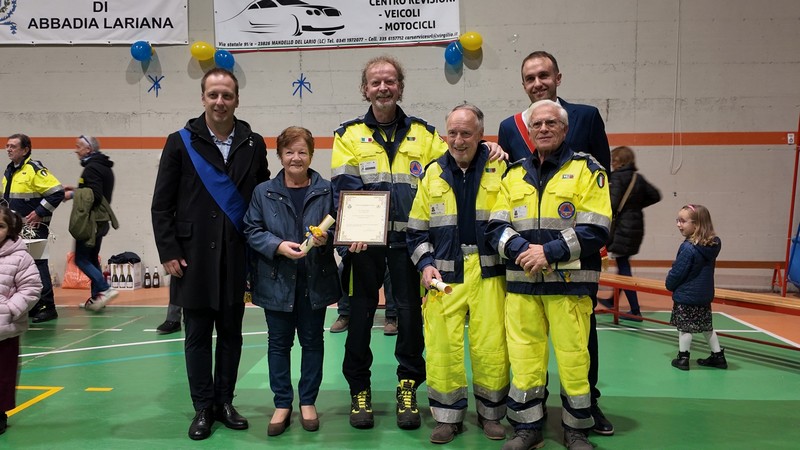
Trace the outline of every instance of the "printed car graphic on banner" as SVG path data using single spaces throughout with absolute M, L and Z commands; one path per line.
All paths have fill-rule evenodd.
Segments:
M 262 34 L 275 33 L 286 35 L 298 36 L 305 32 L 319 32 L 327 36 L 333 35 L 337 31 L 344 28 L 344 24 L 341 18 L 341 12 L 337 9 L 329 6 L 317 5 L 312 5 L 300 0 L 257 0 L 250 3 L 241 12 L 229 19 L 224 21 L 226 23 L 233 22 L 244 32 Z

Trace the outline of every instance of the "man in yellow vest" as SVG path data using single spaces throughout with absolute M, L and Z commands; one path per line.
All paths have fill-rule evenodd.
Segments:
M 58 179 L 40 162 L 31 158 L 32 145 L 30 137 L 19 132 L 8 137 L 6 148 L 10 161 L 5 171 L 2 183 L 3 197 L 10 208 L 20 214 L 25 221 L 25 225 L 33 231 L 32 239 L 48 239 L 50 222 L 54 211 L 64 199 L 65 191 Z M 34 260 L 41 276 L 42 286 L 40 300 L 29 313 L 34 324 L 53 320 L 58 317 L 55 304 L 48 260 L 39 258 Z

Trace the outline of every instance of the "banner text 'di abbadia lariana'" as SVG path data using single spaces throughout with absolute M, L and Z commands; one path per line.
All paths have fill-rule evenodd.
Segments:
M 0 0 L 0 44 L 128 44 L 142 40 L 155 44 L 186 44 L 188 37 L 187 0 L 106 0 L 102 1 L 86 0 Z

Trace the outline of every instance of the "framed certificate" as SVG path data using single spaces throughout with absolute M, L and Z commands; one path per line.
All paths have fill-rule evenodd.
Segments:
M 334 239 L 334 245 L 349 245 L 353 243 L 360 242 L 370 245 L 386 245 L 387 238 L 389 207 L 390 193 L 386 191 L 342 191 L 340 194 L 338 214 L 338 223 Z

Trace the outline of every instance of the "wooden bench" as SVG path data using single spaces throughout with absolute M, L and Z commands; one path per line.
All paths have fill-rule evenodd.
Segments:
M 715 264 L 716 268 L 725 269 L 757 269 L 772 270 L 773 272 L 771 283 L 771 288 L 785 295 L 785 261 L 745 261 L 717 260 Z M 672 266 L 672 260 L 647 260 L 631 259 L 630 261 L 632 268 L 667 268 Z M 609 265 L 616 266 L 615 261 L 610 258 Z
M 788 298 L 773 294 L 740 291 L 728 289 L 716 288 L 713 303 L 750 308 L 783 314 L 787 314 L 800 316 L 800 299 Z M 608 312 L 614 314 L 614 323 L 619 324 L 619 316 L 629 316 L 619 311 L 620 290 L 632 290 L 671 297 L 672 292 L 667 290 L 663 280 L 659 280 L 613 274 L 601 273 L 600 285 L 613 288 L 613 307 L 609 309 L 598 309 L 598 312 Z M 791 346 L 737 336 L 724 333 L 718 333 L 719 335 L 731 338 L 770 345 L 793 350 L 800 350 L 800 348 Z M 665 324 L 668 322 L 643 317 L 644 320 Z

